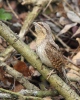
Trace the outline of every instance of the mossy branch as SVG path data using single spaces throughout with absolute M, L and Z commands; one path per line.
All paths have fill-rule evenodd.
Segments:
M 4 98 L 4 100 L 44 100 L 42 98 L 39 97 L 34 97 L 34 96 L 24 96 L 22 94 L 13 92 L 14 92 L 0 88 L 0 92 L 2 92 L 2 95 L 0 96 L 0 99 L 3 99 Z M 6 93 L 6 94 L 5 93 Z M 5 95 L 4 94 L 5 94 Z

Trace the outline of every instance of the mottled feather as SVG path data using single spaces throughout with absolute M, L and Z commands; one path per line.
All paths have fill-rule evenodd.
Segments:
M 64 57 L 63 56 L 59 50 L 59 47 L 55 42 L 53 38 L 53 36 L 51 32 L 51 30 L 48 24 L 42 22 L 38 22 L 36 23 L 35 21 L 34 25 L 35 25 L 36 36 L 37 34 L 36 42 L 37 46 L 36 51 L 42 62 L 43 63 L 49 67 L 50 67 L 56 70 L 57 74 L 65 81 L 66 79 L 65 70 L 64 66 L 65 67 Z

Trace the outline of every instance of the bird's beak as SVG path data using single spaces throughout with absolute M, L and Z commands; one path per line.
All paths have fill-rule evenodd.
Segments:
M 40 35 L 44 36 L 48 35 L 46 33 L 46 28 L 44 27 L 45 23 L 44 26 L 42 22 L 33 22 L 33 24 L 35 27 L 35 31 L 37 35 L 42 36 Z
M 33 24 L 35 27 L 35 31 L 37 35 L 41 33 L 42 28 L 40 24 L 37 22 L 33 22 Z

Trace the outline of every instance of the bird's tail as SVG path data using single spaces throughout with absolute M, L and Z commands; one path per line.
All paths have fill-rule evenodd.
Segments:
M 62 73 L 59 75 L 62 79 L 64 81 L 68 84 L 69 84 L 69 81 L 67 77 L 65 68 L 63 66 L 62 69 Z

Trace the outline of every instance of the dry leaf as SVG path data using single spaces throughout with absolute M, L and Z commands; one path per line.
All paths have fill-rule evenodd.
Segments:
M 72 62 L 77 65 L 77 62 L 80 58 L 80 52 L 79 52 L 72 58 Z M 74 71 L 79 72 L 80 72 L 80 68 L 77 67 L 72 64 L 69 64 L 67 67 L 74 70 Z M 80 73 L 79 74 L 80 76 Z
M 31 66 L 29 66 L 29 69 L 31 73 L 31 76 L 40 76 L 40 73 Z
M 75 33 L 79 27 L 77 26 L 73 26 L 72 29 L 72 33 L 75 34 Z
M 76 38 L 76 39 L 78 42 L 80 46 L 80 38 Z
M 77 60 L 80 59 L 80 52 L 79 52 L 73 57 L 72 61 L 76 64 L 77 64 Z
M 80 17 L 77 15 L 72 11 L 68 11 L 67 13 L 67 17 L 73 22 L 80 23 Z M 79 14 L 80 16 L 80 13 L 78 13 Z
M 80 26 L 75 33 L 71 38 L 75 37 L 76 35 L 80 34 Z
M 19 18 L 23 21 L 24 21 L 26 16 L 27 16 L 27 13 L 25 12 L 20 14 L 19 13 Z
M 76 71 L 72 69 L 67 73 L 67 77 L 71 80 L 74 81 L 80 81 L 80 74 Z
M 23 74 L 23 75 L 29 77 L 27 76 L 31 76 L 31 74 L 28 67 L 25 62 L 19 61 L 13 66 L 13 68 Z
M 9 2 L 9 3 L 13 10 L 15 10 L 17 6 L 17 5 L 16 1 L 11 0 L 13 1 Z M 6 10 L 10 10 L 10 7 L 6 5 L 4 5 L 4 7 Z
M 70 28 L 78 24 L 76 23 L 71 23 L 73 24 L 69 24 L 64 27 L 59 33 L 58 35 L 60 35 L 67 32 Z
M 65 25 L 70 24 L 72 22 L 70 20 L 64 17 L 62 17 L 59 19 L 59 23 L 64 26 Z
M 49 21 L 45 21 L 51 28 L 53 30 L 57 33 L 60 32 L 61 29 L 56 25 L 53 23 Z M 54 39 L 55 41 L 55 36 Z
M 12 91 L 17 92 L 18 92 L 23 89 L 25 88 L 20 84 L 19 84 L 17 85 L 16 85 Z
M 79 3 L 78 5 L 79 1 L 80 0 L 72 0 L 74 6 L 76 11 L 79 12 L 80 12 L 79 7 Z

